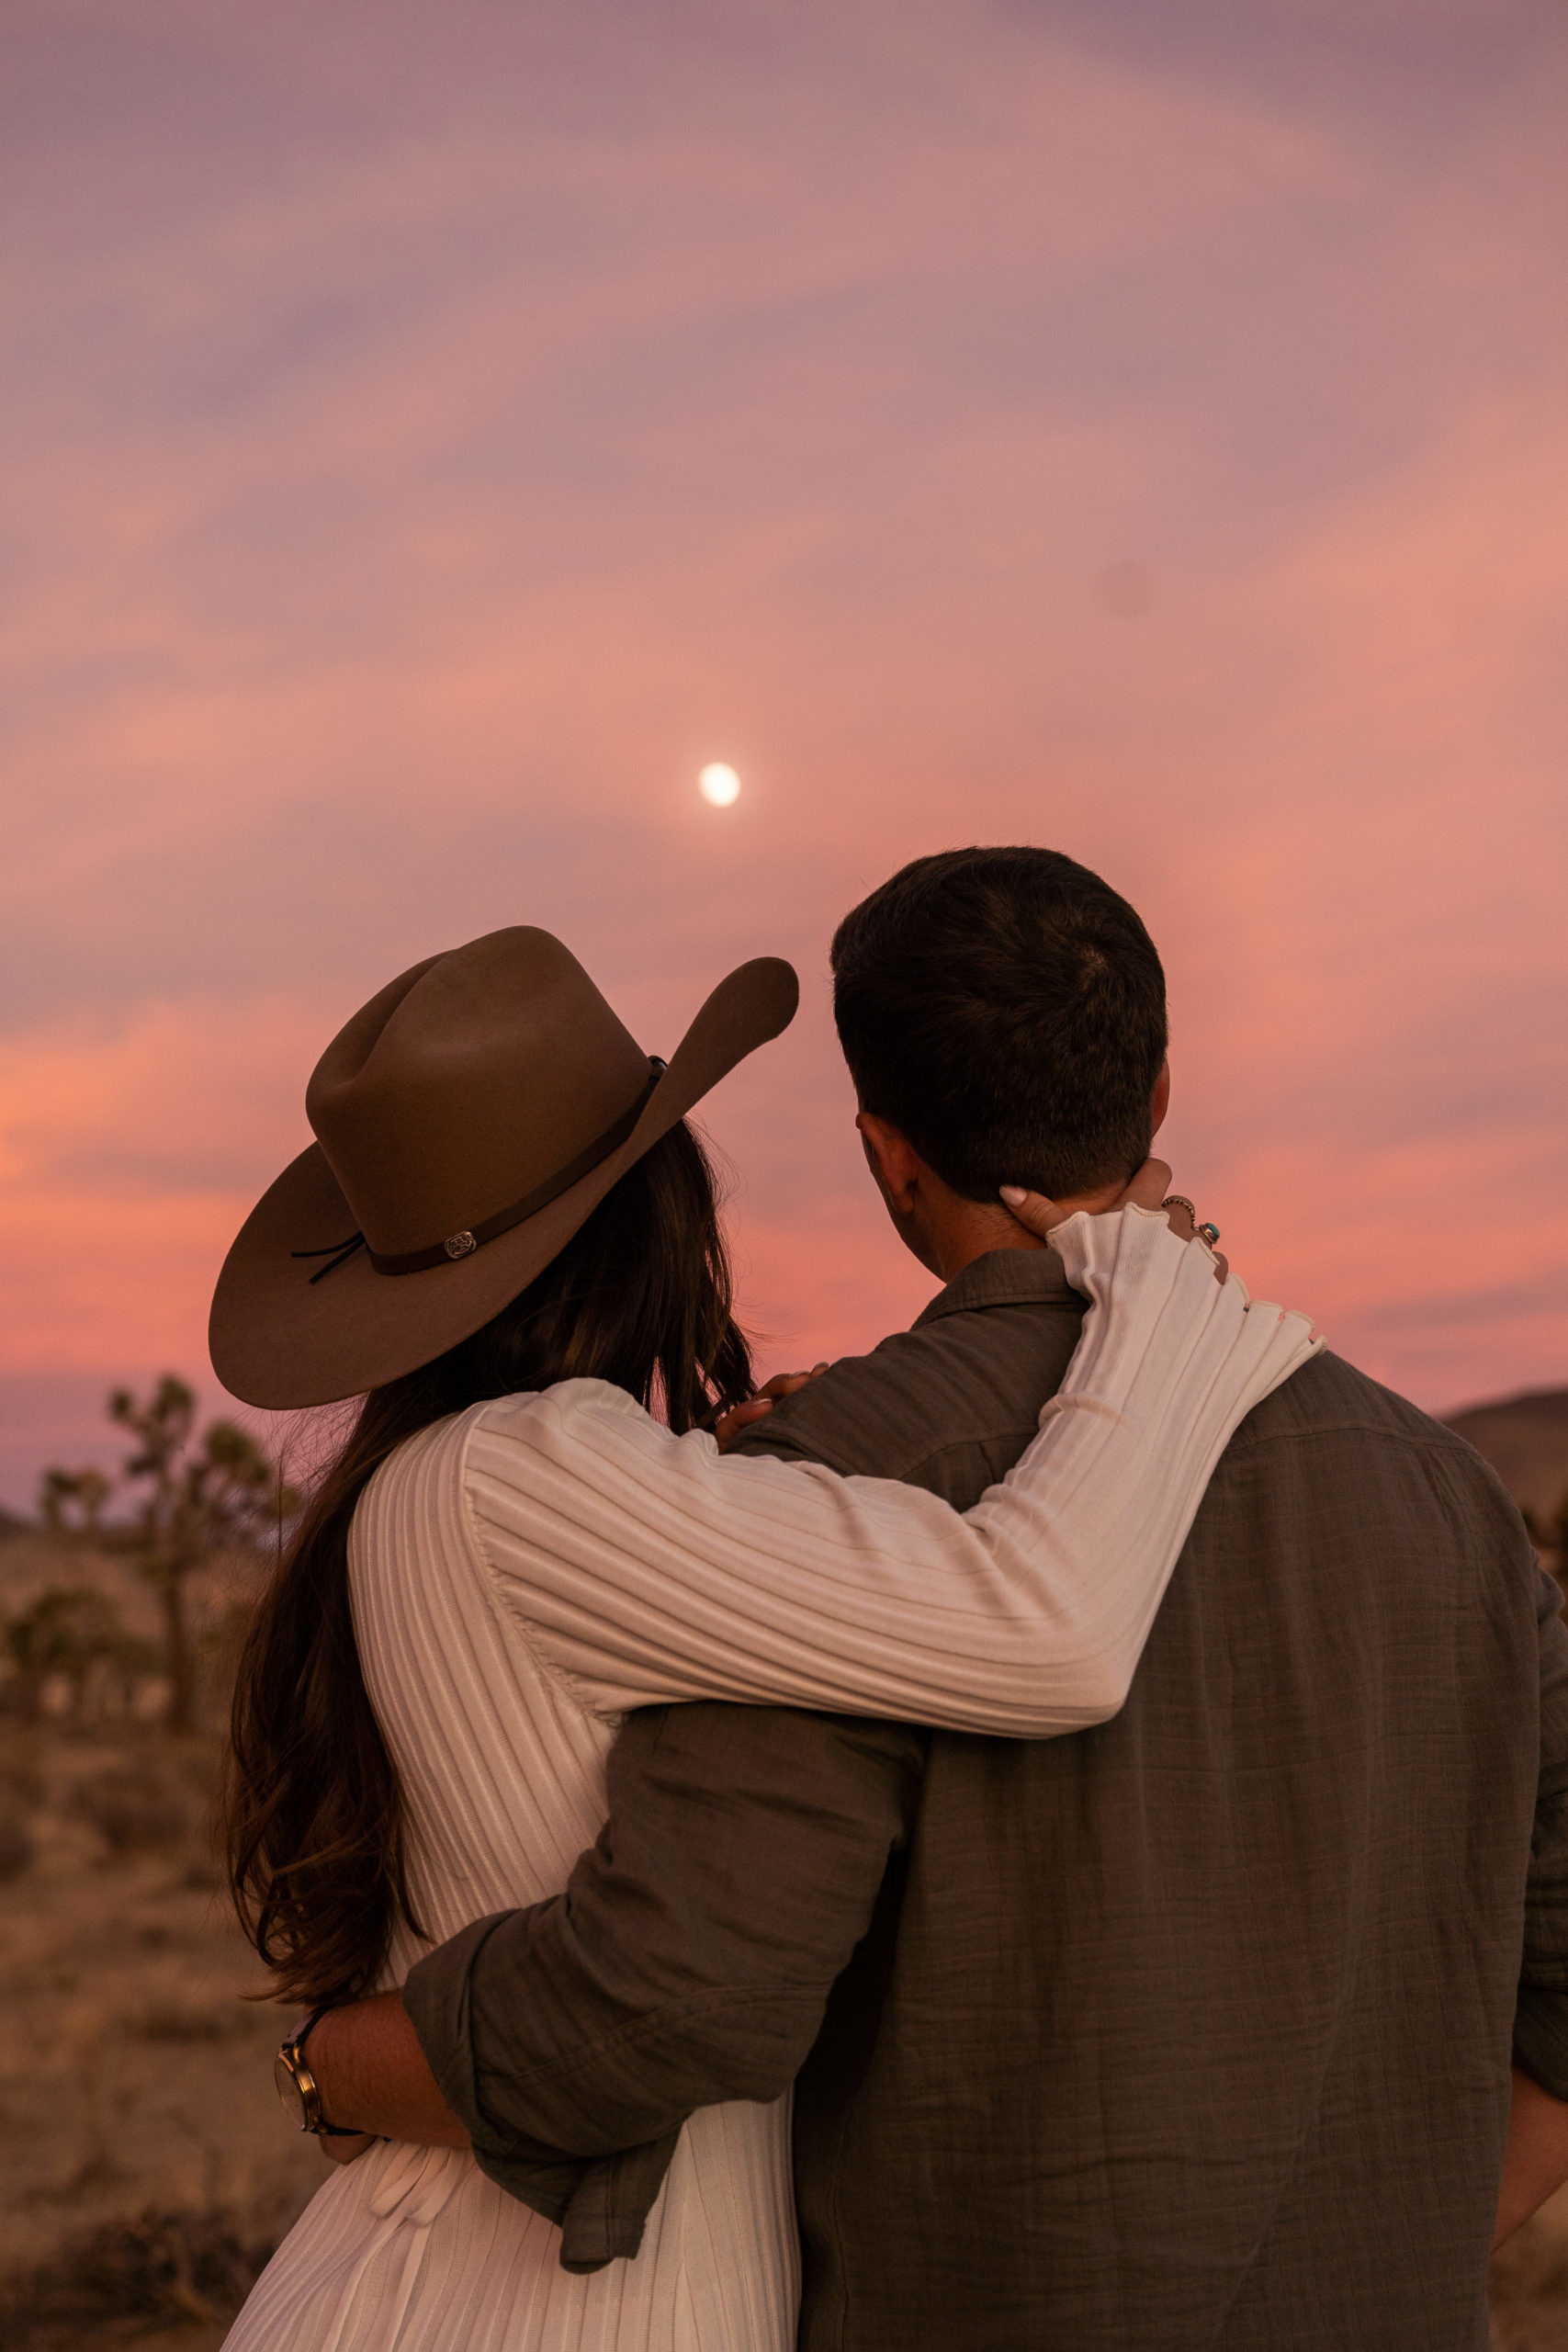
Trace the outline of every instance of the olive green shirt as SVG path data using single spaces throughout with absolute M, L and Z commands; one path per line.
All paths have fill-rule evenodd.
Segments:
M 434 2069 L 492 2177 L 561 2224 L 569 2267 L 633 2256 L 682 2120 L 704 2103 L 776 2097 L 796 2077 L 795 2170 L 804 2255 L 803 2352 L 1313 2351 L 1482 2352 L 1484 2271 L 1507 2109 L 1510 2049 L 1557 2096 L 1568 2093 L 1568 1641 L 1509 1498 L 1466 1444 L 1332 1355 L 1310 1363 L 1244 1421 L 1214 1474 L 1122 1714 L 1095 1731 L 1033 1744 L 723 1704 L 653 1709 L 630 1718 L 610 1758 L 610 1821 L 560 1898 L 477 1924 L 415 1968 L 404 1996 Z M 748 1449 L 917 1481 L 964 1508 L 1017 1459 L 1067 1365 L 1082 1310 L 1053 1252 L 1007 1251 L 978 1260 L 902 1335 L 834 1369 L 747 1438 Z

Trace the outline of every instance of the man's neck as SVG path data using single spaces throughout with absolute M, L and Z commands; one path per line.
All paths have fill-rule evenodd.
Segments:
M 866 1160 L 896 1230 L 909 1251 L 946 1285 L 979 1257 L 999 1250 L 1032 1250 L 1046 1246 L 1010 1214 L 1000 1199 L 976 1201 L 957 1193 L 918 1154 L 899 1129 L 863 1107 L 856 1117 Z M 1068 1216 L 1081 1209 L 1094 1213 L 1110 1206 L 1123 1188 L 1118 1180 L 1057 1204 Z M 1153 1106 L 1156 1125 L 1164 1109 L 1163 1081 Z
M 982 1208 L 973 1219 L 955 1220 L 940 1233 L 928 1236 L 930 1254 L 926 1261 L 945 1284 L 951 1283 L 979 1257 L 999 1250 L 1036 1250 L 1048 1246 L 1028 1231 L 1003 1210 L 995 1215 Z
M 1002 1205 L 971 1202 L 949 1192 L 944 1199 L 933 1198 L 928 1190 L 920 1220 L 919 1248 L 910 1234 L 903 1236 L 915 1253 L 947 1285 L 980 1257 L 998 1250 L 1038 1250 L 1049 1246 L 1021 1225 Z M 1113 1183 L 1057 1204 L 1069 1213 L 1081 1209 L 1096 1214 L 1117 1197 L 1123 1187 Z

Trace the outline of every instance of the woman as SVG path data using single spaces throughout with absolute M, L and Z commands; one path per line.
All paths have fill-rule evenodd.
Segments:
M 425 1939 L 557 1891 L 602 1816 L 604 1757 L 626 1707 L 697 1697 L 792 1702 L 1028 1736 L 1070 1731 L 1115 1713 L 1213 1461 L 1240 1418 L 1313 1351 L 1303 1318 L 1255 1308 L 1156 1213 L 1069 1221 L 1053 1239 L 1095 1304 L 1060 1396 L 1017 1470 L 964 1518 L 919 1490 L 720 1453 L 702 1426 L 750 1393 L 707 1169 L 683 1113 L 794 1011 L 793 974 L 771 963 L 742 967 L 705 1005 L 669 1067 L 649 1066 L 566 950 L 538 932 L 508 932 L 419 967 L 381 992 L 327 1050 L 307 1098 L 319 1142 L 272 1188 L 234 1246 L 214 1302 L 213 1358 L 228 1385 L 258 1403 L 288 1406 L 369 1392 L 257 1619 L 237 1690 L 231 1832 L 235 1895 L 282 1994 L 315 2006 L 401 1981 Z M 232 2349 L 575 2347 L 785 2352 L 794 2334 L 795 2259 L 784 2104 L 707 2109 L 687 2126 L 637 2259 L 584 2278 L 559 2269 L 555 2229 L 496 2188 L 465 2151 L 378 2144 L 326 2184 L 268 2268 L 229 2339 Z

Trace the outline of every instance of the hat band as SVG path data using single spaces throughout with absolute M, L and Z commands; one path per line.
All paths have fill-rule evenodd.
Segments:
M 290 1252 L 293 1257 L 330 1256 L 332 1261 L 310 1278 L 313 1285 L 363 1248 L 377 1273 L 392 1276 L 411 1274 L 462 1260 L 550 1204 L 597 1167 L 631 1136 L 667 1067 L 660 1058 L 649 1056 L 650 1075 L 646 1086 L 626 1113 L 567 1164 L 515 1203 L 473 1227 L 461 1229 L 422 1250 L 389 1255 L 374 1251 L 360 1232 L 326 1250 Z

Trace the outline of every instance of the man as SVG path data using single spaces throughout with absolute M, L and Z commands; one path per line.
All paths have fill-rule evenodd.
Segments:
M 1248 1417 L 1217 1468 L 1122 1715 L 1093 1733 L 1031 1745 L 720 1705 L 659 1710 L 631 1720 L 611 1761 L 611 1821 L 561 1898 L 477 1925 L 416 1967 L 403 1995 L 324 2021 L 310 2044 L 327 2112 L 412 2137 L 462 2136 L 502 2185 L 563 2222 L 563 2258 L 578 2267 L 631 2256 L 683 2116 L 706 2102 L 795 2093 L 807 2352 L 1023 2352 L 1090 2345 L 1239 2352 L 1485 2345 L 1484 2269 L 1509 2110 L 1511 2046 L 1522 2064 L 1507 2211 L 1517 2219 L 1568 2170 L 1568 1647 L 1508 1499 L 1469 1448 L 1332 1356 L 1318 1358 Z M 744 1434 L 745 1447 L 917 1480 L 964 1507 L 1016 1459 L 1073 1351 L 1082 1302 L 996 1202 L 1005 1182 L 1093 1207 L 1143 1159 L 1166 1101 L 1164 977 L 1142 923 L 1098 877 L 1043 850 L 958 852 L 908 866 L 845 919 L 834 942 L 835 1004 L 869 1161 L 900 1237 L 946 1285 L 911 1332 L 833 1369 Z M 411 2018 L 455 2126 L 409 2044 Z

